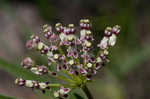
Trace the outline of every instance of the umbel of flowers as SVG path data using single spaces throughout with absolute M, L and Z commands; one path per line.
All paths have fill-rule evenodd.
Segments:
M 74 24 L 69 24 L 68 26 L 64 26 L 60 23 L 55 24 L 55 29 L 51 28 L 53 27 L 47 24 L 43 26 L 41 31 L 39 33 L 32 35 L 30 40 L 27 41 L 26 46 L 29 49 L 34 49 L 40 53 L 41 55 L 45 55 L 47 57 L 48 61 L 48 62 L 47 66 L 41 65 L 36 64 L 30 57 L 26 57 L 21 63 L 21 64 L 24 68 L 29 70 L 35 74 L 40 76 L 43 75 L 50 75 L 55 77 L 56 79 L 63 80 L 63 84 L 62 81 L 59 83 L 44 82 L 40 82 L 33 80 L 26 80 L 22 78 L 17 78 L 15 82 L 18 85 L 41 90 L 44 92 L 47 90 L 47 91 L 51 91 L 52 88 L 56 88 L 58 90 L 54 91 L 54 96 L 60 99 L 67 97 L 68 97 L 68 93 L 72 90 L 79 87 L 81 88 L 85 86 L 87 82 L 91 82 L 92 76 L 96 74 L 99 70 L 109 62 L 108 55 L 109 54 L 108 50 L 109 48 L 114 46 L 116 42 L 117 37 L 120 31 L 120 26 L 116 25 L 112 27 L 107 27 L 104 31 L 104 36 L 100 42 L 100 43 L 96 45 L 99 50 L 99 51 L 96 56 L 95 54 L 94 56 L 93 49 L 97 48 L 92 45 L 94 42 L 93 34 L 91 30 L 92 26 L 89 20 L 87 19 L 81 19 L 79 23 L 80 27 L 74 27 Z M 65 76 L 62 75 L 63 72 Z M 50 68 L 54 68 L 53 70 Z

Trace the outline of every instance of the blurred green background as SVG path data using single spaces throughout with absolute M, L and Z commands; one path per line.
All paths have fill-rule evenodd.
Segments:
M 22 58 L 29 54 L 33 57 L 36 57 L 37 62 L 44 62 L 41 58 L 37 58 L 35 54 L 27 51 L 24 46 L 27 39 L 29 39 L 29 34 L 37 32 L 40 30 L 40 26 L 47 23 L 53 25 L 57 22 L 61 22 L 65 24 L 72 23 L 77 26 L 80 19 L 83 18 L 88 18 L 92 20 L 94 35 L 96 38 L 96 40 L 100 40 L 103 36 L 103 32 L 106 26 L 112 26 L 116 24 L 120 25 L 122 27 L 120 35 L 116 45 L 111 51 L 110 60 L 111 60 L 107 67 L 100 72 L 98 74 L 95 78 L 95 82 L 88 85 L 95 99 L 150 99 L 150 35 L 150 0 L 0 0 L 0 64 L 0 93 L 9 96 L 18 97 L 18 99 L 49 99 L 48 96 L 44 96 L 30 89 L 24 88 L 19 87 L 13 84 L 14 80 L 16 76 L 20 77 L 24 77 L 30 79 L 37 78 L 34 74 L 31 78 L 29 72 L 22 70 L 19 65 Z M 38 80 L 46 80 L 47 77 L 43 78 L 38 78 Z M 76 99 L 78 98 L 70 98 L 72 99 Z M 78 99 L 81 99 L 80 96 Z M 11 65 L 16 64 L 18 65 Z

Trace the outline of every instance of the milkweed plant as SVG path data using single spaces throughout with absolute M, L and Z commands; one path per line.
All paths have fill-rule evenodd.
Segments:
M 37 64 L 29 57 L 24 58 L 21 64 L 25 69 L 27 69 L 33 73 L 40 76 L 45 75 L 49 75 L 54 77 L 57 79 L 59 79 L 60 83 L 51 83 L 51 81 L 45 82 L 41 82 L 34 80 L 26 80 L 22 78 L 18 78 L 15 80 L 15 84 L 22 86 L 28 87 L 34 89 L 38 89 L 42 91 L 44 93 L 47 91 L 51 91 L 52 88 L 56 89 L 53 93 L 54 97 L 61 99 L 69 97 L 68 94 L 73 90 L 77 88 L 82 88 L 86 95 L 87 95 L 88 99 L 93 99 L 92 95 L 91 94 L 86 85 L 87 83 L 92 81 L 92 77 L 97 74 L 98 71 L 106 65 L 109 61 L 108 56 L 109 52 L 108 49 L 114 46 L 116 42 L 117 37 L 120 32 L 120 26 L 116 25 L 112 27 L 107 27 L 104 31 L 104 36 L 101 41 L 96 45 L 98 46 L 93 46 L 95 42 L 93 36 L 93 34 L 91 30 L 92 26 L 91 22 L 87 19 L 81 19 L 79 23 L 79 27 L 74 27 L 74 24 L 69 24 L 68 26 L 64 26 L 60 23 L 55 24 L 55 29 L 53 29 L 51 25 L 44 25 L 39 33 L 32 35 L 30 40 L 28 40 L 26 44 L 26 48 L 31 49 L 33 49 L 37 51 L 42 55 L 46 56 L 48 61 L 47 66 L 43 65 L 39 65 Z M 95 56 L 95 52 L 95 48 L 99 50 Z

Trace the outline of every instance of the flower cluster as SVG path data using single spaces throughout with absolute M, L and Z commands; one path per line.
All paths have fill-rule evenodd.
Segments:
M 60 99 L 68 96 L 67 94 L 73 89 L 78 87 L 82 87 L 93 78 L 91 77 L 96 74 L 98 70 L 100 70 L 105 64 L 109 62 L 108 56 L 109 52 L 108 50 L 109 48 L 114 46 L 116 42 L 117 37 L 120 31 L 120 26 L 116 25 L 113 27 L 107 27 L 104 31 L 104 36 L 103 38 L 97 46 L 99 50 L 99 51 L 96 56 L 93 53 L 94 49 L 92 45 L 94 42 L 93 34 L 91 30 L 92 26 L 91 22 L 87 19 L 81 19 L 79 24 L 80 26 L 79 28 L 75 27 L 74 28 L 74 24 L 69 24 L 68 26 L 64 26 L 60 23 L 55 24 L 55 29 L 51 28 L 53 27 L 47 24 L 43 26 L 40 32 L 36 34 L 31 36 L 31 39 L 27 41 L 26 46 L 29 49 L 34 49 L 43 55 L 47 57 L 48 62 L 47 66 L 41 65 L 37 65 L 30 57 L 26 57 L 21 63 L 21 64 L 25 69 L 29 69 L 32 72 L 37 75 L 51 75 L 58 79 L 65 81 L 65 83 L 56 84 L 52 84 L 48 82 L 43 82 L 39 83 L 38 81 L 26 80 L 25 80 L 21 78 L 16 79 L 15 83 L 18 85 L 32 88 L 41 89 L 44 93 L 46 89 L 47 90 L 51 89 L 51 87 L 55 87 L 59 89 L 54 92 L 54 96 L 60 98 Z M 54 67 L 53 71 L 49 68 Z M 64 75 L 61 74 L 64 73 Z M 63 76 L 66 75 L 68 76 Z
M 40 83 L 37 81 L 29 80 L 25 80 L 22 78 L 17 78 L 15 81 L 15 83 L 21 86 L 25 86 L 30 88 L 41 89 L 43 92 L 44 93 L 47 88 L 49 90 L 50 89 L 49 84 L 49 82 L 40 82 Z

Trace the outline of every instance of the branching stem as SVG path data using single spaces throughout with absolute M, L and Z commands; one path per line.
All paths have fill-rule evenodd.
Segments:
M 94 99 L 91 93 L 86 85 L 83 85 L 85 86 L 81 86 L 83 87 L 81 88 L 86 95 L 88 99 Z

